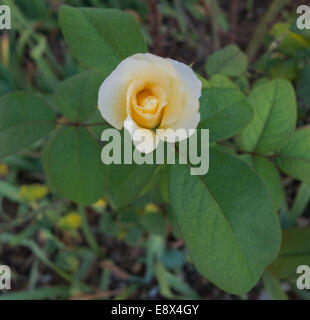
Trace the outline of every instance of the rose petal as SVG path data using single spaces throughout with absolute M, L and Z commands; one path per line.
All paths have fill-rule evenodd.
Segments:
M 169 103 L 164 114 L 161 127 L 169 127 L 177 129 L 179 128 L 190 129 L 195 129 L 198 124 L 196 124 L 198 118 L 197 114 L 199 110 L 199 99 L 201 95 L 202 84 L 191 68 L 183 63 L 176 61 L 172 59 L 167 59 L 174 67 L 178 74 L 178 78 L 180 79 L 180 85 L 182 88 L 182 101 L 179 95 L 175 92 L 179 89 L 171 90 L 173 102 Z M 193 111 L 187 110 L 183 110 L 187 108 Z M 176 115 L 179 118 L 175 119 Z M 176 86 L 175 82 L 173 85 Z
M 158 98 L 160 106 L 162 107 L 166 105 L 167 103 L 167 95 L 166 91 L 162 88 L 157 86 L 158 87 L 152 87 L 151 90 L 153 95 Z
M 147 53 L 145 54 L 136 54 L 130 57 L 133 59 L 140 61 L 144 61 L 149 63 L 158 68 L 161 68 L 164 73 L 169 73 L 171 77 L 177 78 L 177 74 L 174 68 L 171 63 L 166 59 L 155 55 L 153 54 Z
M 194 98 L 199 99 L 201 95 L 202 85 L 202 83 L 195 74 L 193 70 L 190 67 L 185 64 L 169 58 L 166 59 L 174 66 L 174 67 L 178 74 L 178 75 L 182 81 L 184 87 L 184 91 L 188 93 Z
M 195 102 L 200 98 L 201 94 L 202 84 L 191 68 L 183 63 L 176 61 L 172 59 L 167 59 L 174 67 L 177 72 L 178 76 L 180 80 L 180 84 L 173 83 L 171 89 L 171 100 L 168 105 L 165 111 L 162 122 L 162 126 L 173 125 L 174 123 L 174 127 L 180 126 L 174 122 L 179 122 L 177 117 L 185 117 L 181 115 L 188 112 L 183 110 L 183 106 L 186 108 L 194 108 L 197 112 L 199 109 L 199 103 Z M 174 87 L 178 84 L 182 89 Z M 176 92 L 183 90 L 181 94 Z
M 134 144 L 138 151 L 142 153 L 149 153 L 156 149 L 157 146 L 159 142 L 158 138 L 153 130 L 145 129 L 140 127 L 132 120 L 130 116 L 128 116 L 125 121 L 124 126 L 124 127 L 131 135 Z
M 138 93 L 143 90 L 146 86 L 146 83 L 143 81 L 139 79 L 140 80 L 133 80 L 130 84 L 127 90 L 127 94 L 126 101 L 127 101 L 126 106 L 127 114 L 131 114 L 132 110 L 132 105 L 137 104 L 137 100 L 136 98 Z
M 173 123 L 176 122 L 179 117 L 179 116 L 182 111 L 184 103 L 184 96 L 183 87 L 178 79 L 172 79 L 170 82 L 170 89 L 169 91 L 170 93 L 163 117 L 162 122 L 163 125 L 168 125 Z
M 192 103 L 191 107 L 187 106 L 184 107 L 182 112 L 178 120 L 174 123 L 170 125 L 160 125 L 159 129 L 171 129 L 175 131 L 179 129 L 186 129 L 183 132 L 180 130 L 182 136 L 178 136 L 179 141 L 186 139 L 194 132 L 188 129 L 196 129 L 199 123 L 200 119 L 200 113 L 196 110 L 199 109 L 199 101 L 197 100 Z M 157 132 L 159 139 L 170 142 L 175 142 L 175 136 L 172 132 L 167 131 L 165 136 L 161 130 Z
M 102 84 L 99 90 L 98 101 L 98 106 L 102 117 L 114 127 L 120 130 L 123 126 L 127 114 L 126 109 L 126 103 L 127 91 L 130 81 L 130 79 L 126 76 L 132 72 L 132 67 L 133 67 L 130 63 L 130 57 L 119 64 L 117 68 L 108 76 Z

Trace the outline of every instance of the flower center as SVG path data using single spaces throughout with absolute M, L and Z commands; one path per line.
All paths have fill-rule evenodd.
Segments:
M 137 125 L 143 128 L 152 129 L 156 128 L 160 123 L 162 119 L 164 113 L 164 109 L 167 104 L 166 99 L 166 93 L 162 88 L 154 86 L 152 87 L 147 85 L 142 81 L 137 80 L 133 81 L 128 90 L 127 96 L 131 97 L 127 100 L 130 101 L 129 109 L 133 120 Z
M 157 97 L 154 96 L 150 90 L 142 90 L 137 96 L 137 107 L 144 113 L 146 113 L 155 114 L 157 110 L 159 105 L 159 101 Z

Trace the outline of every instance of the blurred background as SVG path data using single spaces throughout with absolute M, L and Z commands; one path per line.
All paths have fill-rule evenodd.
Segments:
M 246 295 L 240 297 L 227 294 L 214 286 L 198 273 L 192 265 L 167 202 L 167 178 L 164 170 L 156 173 L 138 199 L 131 205 L 115 212 L 104 198 L 90 207 L 82 208 L 52 192 L 47 186 L 40 158 L 40 150 L 45 141 L 40 141 L 29 149 L 4 159 L 0 160 L 0 264 L 10 265 L 12 276 L 12 290 L 0 292 L 0 299 L 220 299 L 310 299 L 310 293 L 300 290 L 290 281 L 279 282 L 266 272 L 256 287 Z M 0 95 L 19 90 L 31 91 L 46 97 L 53 106 L 53 93 L 57 83 L 83 70 L 70 53 L 58 25 L 57 10 L 63 3 L 78 7 L 118 8 L 135 16 L 141 26 L 151 52 L 160 56 L 173 58 L 193 66 L 195 71 L 208 78 L 206 62 L 213 53 L 234 42 L 248 56 L 249 66 L 246 73 L 229 78 L 247 95 L 254 82 L 263 79 L 285 78 L 292 82 L 296 89 L 298 100 L 298 127 L 310 124 L 310 30 L 296 30 L 296 7 L 308 1 L 283 0 L 128 0 L 2 0 L 1 4 L 9 5 L 12 12 L 12 30 L 0 30 Z M 281 213 L 293 212 L 295 225 L 304 226 L 310 223 L 310 187 L 283 176 L 286 195 L 286 200 Z

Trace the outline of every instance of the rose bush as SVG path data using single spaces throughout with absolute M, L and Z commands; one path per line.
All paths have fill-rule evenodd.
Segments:
M 34 144 L 42 149 L 42 160 L 48 185 L 54 192 L 80 205 L 82 224 L 96 257 L 100 248 L 95 244 L 89 228 L 85 228 L 86 214 L 83 206 L 90 205 L 103 198 L 108 205 L 107 210 L 119 215 L 121 210 L 131 211 L 136 204 L 139 210 L 146 198 L 158 203 L 163 210 L 157 214 L 163 221 L 167 220 L 176 234 L 184 239 L 191 261 L 200 273 L 224 291 L 235 294 L 244 294 L 254 287 L 267 269 L 279 277 L 291 276 L 300 262 L 307 264 L 304 253 L 309 251 L 309 230 L 299 239 L 292 230 L 282 232 L 281 227 L 295 225 L 296 213 L 289 216 L 286 212 L 285 194 L 279 170 L 305 183 L 298 198 L 302 199 L 309 183 L 310 161 L 310 131 L 306 128 L 296 131 L 297 111 L 295 91 L 289 81 L 282 79 L 271 80 L 263 78 L 252 84 L 240 80 L 248 68 L 246 56 L 233 44 L 210 55 L 206 64 L 208 80 L 201 77 L 204 86 L 188 66 L 170 59 L 161 58 L 147 53 L 147 47 L 137 21 L 132 15 L 112 9 L 75 8 L 63 5 L 59 11 L 61 29 L 72 53 L 86 70 L 59 83 L 55 91 L 54 99 L 39 97 L 32 93 L 13 92 L 0 98 L 0 157 L 6 157 Z M 196 176 L 189 174 L 193 164 L 184 157 L 184 162 L 171 165 L 114 163 L 106 165 L 100 161 L 102 131 L 112 126 L 118 129 L 134 127 L 132 139 L 140 151 L 152 151 L 163 137 L 155 133 L 155 129 L 210 129 L 210 170 L 206 175 Z M 141 145 L 139 132 L 147 133 L 151 137 Z M 148 224 L 152 231 L 156 229 L 152 218 Z M 163 255 L 152 249 L 159 261 Z M 104 220 L 104 230 L 110 229 L 110 225 Z M 105 212 L 101 218 L 109 217 L 111 212 Z M 3 240 L 11 242 L 10 237 L 1 236 Z M 278 212 L 283 208 L 281 214 L 281 226 Z M 284 242 L 280 251 L 282 233 Z

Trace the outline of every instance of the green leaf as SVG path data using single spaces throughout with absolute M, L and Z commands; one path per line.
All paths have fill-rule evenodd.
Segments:
M 80 8 L 75 8 L 64 5 L 59 9 L 59 22 L 65 38 L 74 56 L 86 67 L 99 69 L 100 71 L 109 73 L 124 59 L 136 53 L 146 52 L 147 49 L 137 21 L 133 15 L 114 9 Z
M 167 271 L 165 268 L 165 267 L 162 262 L 158 261 L 155 266 L 155 275 L 158 282 L 159 290 L 160 294 L 164 297 L 169 299 L 173 299 L 173 294 L 171 291 L 169 283 L 167 277 Z
M 263 280 L 264 286 L 271 300 L 288 300 L 288 297 L 281 287 L 281 284 L 278 279 L 275 278 L 266 270 L 263 276 Z
M 172 288 L 183 295 L 185 299 L 198 299 L 200 298 L 198 294 L 185 282 L 180 279 L 176 276 L 169 272 L 167 272 L 167 279 L 171 288 Z
M 309 53 L 310 40 L 304 37 L 300 34 L 295 33 L 290 30 L 290 23 L 277 23 L 272 27 L 271 34 L 277 39 L 278 43 L 277 46 L 281 52 L 288 56 L 298 58 L 306 58 Z
M 278 152 L 277 162 L 282 171 L 291 176 L 295 178 L 310 184 L 310 127 L 306 127 L 298 130 L 294 133 L 288 141 L 286 145 L 281 148 Z
M 30 2 L 28 1 L 19 0 L 15 1 L 25 17 L 26 18 L 27 17 L 30 21 L 42 19 L 46 19 L 46 18 L 48 14 L 48 5 L 46 2 L 39 0 L 34 0 Z
M 10 182 L 6 181 L 0 180 L 0 197 L 5 197 L 12 201 L 19 203 L 23 203 L 26 201 L 21 197 L 20 193 L 20 189 L 15 185 Z
M 140 223 L 151 233 L 164 237 L 166 232 L 166 225 L 165 220 L 161 212 L 151 211 L 147 212 L 145 212 L 145 213 L 140 219 Z
M 38 300 L 55 299 L 56 297 L 69 298 L 70 296 L 70 287 L 68 286 L 50 286 L 52 287 L 40 288 L 32 290 L 27 290 L 16 292 L 7 293 L 0 296 L 0 300 Z
M 219 88 L 232 88 L 239 89 L 239 87 L 232 81 L 227 77 L 222 75 L 216 74 L 214 75 L 213 75 L 209 81 L 209 83 L 212 87 Z
M 296 125 L 297 114 L 296 99 L 294 90 L 291 84 L 285 80 L 275 80 L 255 87 L 252 91 L 249 98 L 251 103 L 255 111 L 254 121 L 242 132 L 240 139 L 240 143 L 243 148 L 248 151 L 256 151 L 260 153 L 269 153 L 274 151 L 286 141 L 293 132 Z
M 0 102 L 0 158 L 2 158 L 17 152 L 22 149 L 31 145 L 47 135 L 50 131 L 54 129 L 56 125 L 56 114 L 43 99 L 28 93 L 18 92 L 14 92 L 1 97 Z
M 260 156 L 255 156 L 252 160 L 254 169 L 255 169 L 266 185 L 272 197 L 273 202 L 275 211 L 279 210 L 284 200 L 284 192 L 279 172 L 278 171 L 272 162 L 270 162 L 267 158 Z
M 201 120 L 198 128 L 205 128 L 210 130 L 210 143 L 223 139 L 228 138 L 238 133 L 250 123 L 253 118 L 254 114 L 252 107 L 247 101 L 244 96 L 239 90 L 231 88 L 209 88 L 202 91 L 202 96 L 200 102 L 200 108 Z
M 171 208 L 168 212 L 169 222 L 171 226 L 172 232 L 175 238 L 182 238 L 181 230 L 180 230 L 177 219 L 176 220 L 176 215 L 175 215 L 173 210 Z
M 298 95 L 302 100 L 305 104 L 306 106 L 310 107 L 310 93 L 309 89 L 310 85 L 310 64 L 309 62 L 301 72 L 298 78 L 297 87 L 298 87 L 297 92 L 298 90 Z
M 85 71 L 60 83 L 56 89 L 55 94 L 55 98 L 58 107 L 65 117 L 72 122 L 82 122 L 88 119 L 93 113 L 97 111 L 98 94 L 99 88 L 105 78 L 103 73 L 92 71 Z M 101 121 L 104 122 L 104 121 L 101 117 Z
M 271 273 L 275 276 L 280 279 L 296 278 L 296 270 L 299 265 L 310 265 L 310 226 L 305 228 L 295 228 L 284 230 L 282 236 L 282 243 L 280 252 L 279 256 L 268 268 Z
M 267 84 L 269 81 L 268 79 L 263 77 L 264 78 L 260 78 L 256 80 L 253 84 L 253 89 L 263 84 Z
M 129 147 L 128 143 L 131 143 L 132 152 L 135 148 L 127 131 L 123 130 L 121 132 L 121 148 L 119 151 L 113 150 L 113 152 L 121 152 L 122 164 L 117 164 L 113 163 L 106 166 L 105 175 L 106 175 L 105 196 L 109 199 L 111 204 L 115 209 L 127 205 L 137 199 L 148 187 L 147 185 L 152 184 L 152 178 L 158 166 L 154 162 L 154 153 L 149 154 L 147 155 L 153 157 L 152 164 L 142 163 L 144 164 L 136 164 L 132 158 L 132 164 L 125 164 L 124 156 L 125 152 L 125 148 Z M 143 158 L 142 154 L 139 155 Z
M 208 75 L 211 76 L 214 74 L 219 74 L 229 76 L 238 76 L 242 74 L 246 71 L 247 67 L 247 56 L 235 45 L 229 45 L 224 48 L 219 50 L 213 54 L 207 59 L 206 68 Z
M 294 59 L 289 59 L 285 58 L 281 59 L 280 58 L 276 59 L 273 60 L 275 60 L 272 67 L 271 65 L 268 70 L 272 79 L 282 78 L 291 81 L 295 79 L 298 72 L 298 60 Z
M 97 201 L 104 192 L 104 165 L 101 161 L 101 152 L 99 144 L 94 139 L 92 135 L 84 128 L 71 127 L 58 131 L 56 134 L 45 147 L 43 153 L 43 161 L 49 184 L 65 197 L 80 204 L 89 205 Z
M 235 82 L 240 90 L 243 92 L 249 92 L 250 88 L 250 84 L 248 78 L 244 75 L 242 75 L 238 77 L 235 80 Z
M 278 217 L 273 211 L 271 198 L 265 186 L 256 174 L 247 164 L 233 156 L 211 149 L 210 154 L 210 171 L 204 176 L 191 176 L 188 165 L 174 165 L 171 169 L 170 192 L 171 203 L 186 244 L 195 265 L 200 272 L 209 280 L 223 290 L 235 294 L 242 294 L 248 292 L 257 282 L 268 264 L 276 258 L 279 250 L 281 233 Z
M 119 225 L 114 221 L 110 214 L 106 213 L 105 213 L 100 217 L 99 226 L 99 230 L 101 234 L 107 234 L 115 236 L 119 233 L 120 229 Z
M 130 203 L 136 199 L 150 180 L 152 177 L 157 167 L 156 165 L 146 164 L 138 165 L 134 163 L 132 164 L 113 164 L 106 166 L 106 179 L 105 194 L 110 200 L 114 208 L 118 208 L 126 205 Z
M 303 213 L 307 206 L 310 201 L 310 187 L 307 183 L 302 183 L 298 188 L 292 207 L 289 213 L 286 215 L 282 217 L 282 227 L 285 228 L 293 227 L 296 222 L 298 219 Z
M 166 203 L 169 203 L 169 183 L 170 173 L 170 169 L 169 165 L 164 165 L 166 166 L 162 166 L 160 173 L 160 188 L 161 194 L 163 198 Z
M 93 112 L 86 121 L 86 124 L 88 124 L 91 126 L 88 126 L 89 131 L 99 140 L 101 140 L 101 137 L 104 130 L 112 128 L 110 124 L 106 122 L 105 121 L 102 116 L 98 108 L 96 108 L 98 107 L 94 108 Z
M 280 175 L 277 169 L 271 161 L 266 158 L 262 156 L 255 155 L 255 156 L 248 154 L 243 154 L 238 157 L 243 160 L 253 168 L 258 174 L 262 179 L 266 186 L 272 198 L 275 211 L 278 211 L 283 203 L 284 199 L 284 190 L 282 184 Z
M 165 250 L 165 251 L 161 257 L 161 259 L 163 262 L 166 268 L 170 269 L 171 270 L 180 270 L 183 266 L 186 261 L 186 258 L 183 252 L 178 249 L 171 249 L 169 250 Z

